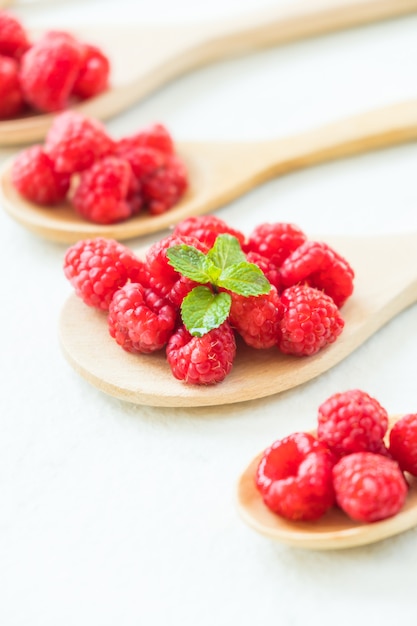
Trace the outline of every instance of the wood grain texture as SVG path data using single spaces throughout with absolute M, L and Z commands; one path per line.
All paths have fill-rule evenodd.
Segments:
M 102 26 L 81 28 L 73 33 L 84 40 L 102 47 L 111 60 L 112 68 L 112 86 L 107 92 L 78 105 L 76 109 L 88 115 L 104 120 L 116 115 L 175 78 L 204 65 L 226 57 L 244 54 L 263 47 L 284 44 L 293 41 L 413 13 L 417 10 L 417 0 L 316 0 L 312 2 L 298 2 L 288 7 L 263 11 L 233 19 L 204 23 L 171 25 L 163 27 L 136 25 L 114 28 Z M 0 122 L 0 146 L 15 145 L 39 141 L 44 138 L 53 120 L 54 115 L 33 115 L 24 118 Z M 32 39 L 36 40 L 42 33 L 32 32 Z M 125 62 L 135 57 L 135 64 Z
M 111 225 L 102 225 L 90 223 L 78 216 L 67 202 L 52 208 L 39 207 L 23 199 L 13 186 L 11 180 L 12 161 L 7 162 L 0 174 L 0 196 L 1 204 L 11 217 L 31 231 L 50 240 L 66 243 L 73 243 L 79 239 L 100 236 L 125 240 L 166 229 L 188 217 L 212 212 L 239 197 L 251 189 L 274 177 L 327 161 L 399 144 L 417 139 L 417 101 L 409 101 L 350 117 L 292 137 L 255 142 L 179 143 L 177 148 L 187 164 L 190 182 L 189 190 L 182 200 L 168 212 L 155 216 L 144 213 L 124 222 Z
M 410 487 L 406 502 L 402 510 L 394 517 L 370 524 L 366 524 L 353 521 L 338 508 L 332 508 L 321 518 L 314 522 L 291 522 L 271 512 L 264 503 L 260 494 L 255 485 L 254 478 L 262 453 L 252 460 L 239 479 L 237 487 L 237 504 L 239 512 L 242 518 L 251 528 L 272 540 L 281 542 L 296 547 L 318 550 L 333 550 L 349 548 L 370 544 L 398 534 L 414 527 L 417 523 L 417 479 L 407 475 Z M 398 416 L 390 418 L 391 426 L 397 420 Z
M 197 386 L 184 384 L 174 378 L 166 361 L 164 351 L 151 355 L 135 355 L 124 352 L 108 334 L 106 314 L 88 307 L 74 295 L 69 298 L 63 308 L 59 323 L 60 341 L 64 354 L 73 368 L 90 383 L 107 394 L 135 404 L 175 407 L 221 405 L 246 401 L 279 393 L 297 386 L 316 377 L 339 363 L 398 313 L 417 300 L 417 234 L 368 238 L 321 237 L 350 262 L 356 274 L 354 294 L 341 310 L 345 323 L 345 328 L 337 341 L 314 356 L 301 358 L 283 355 L 276 350 L 255 350 L 239 343 L 234 367 L 224 381 L 214 386 Z

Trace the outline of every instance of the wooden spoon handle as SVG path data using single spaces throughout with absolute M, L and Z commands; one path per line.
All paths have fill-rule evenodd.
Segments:
M 251 49 L 287 43 L 293 41 L 366 24 L 380 20 L 392 18 L 407 14 L 417 10 L 417 0 L 311 0 L 307 2 L 298 2 L 291 6 L 272 9 L 236 19 L 209 25 L 204 42 L 199 48 L 193 60 L 195 64 L 213 60 Z

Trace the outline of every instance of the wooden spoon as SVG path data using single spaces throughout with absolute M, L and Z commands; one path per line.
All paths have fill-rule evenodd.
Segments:
M 100 46 L 108 55 L 112 63 L 112 89 L 75 107 L 88 115 L 104 120 L 119 113 L 178 76 L 203 65 L 228 56 L 245 53 L 258 48 L 285 43 L 299 39 L 411 13 L 417 11 L 417 0 L 317 0 L 313 2 L 299 3 L 295 6 L 270 10 L 260 13 L 248 15 L 243 19 L 236 18 L 209 23 L 157 26 L 130 25 L 125 27 L 103 26 L 80 29 L 73 33 L 84 40 Z M 6 146 L 43 140 L 54 115 L 33 115 L 28 117 L 0 122 L 0 145 Z M 41 33 L 33 33 L 34 41 Z
M 222 405 L 255 399 L 285 391 L 312 379 L 339 363 L 393 317 L 417 300 L 417 233 L 394 236 L 366 237 L 329 237 L 323 238 L 350 262 L 356 273 L 354 294 L 341 310 L 346 326 L 337 341 L 314 356 L 302 358 L 282 355 L 277 349 L 257 350 L 239 344 L 235 363 L 231 373 L 218 385 L 205 387 L 189 385 L 180 382 L 174 378 L 167 364 L 164 351 L 151 355 L 134 355 L 126 352 L 109 336 L 105 314 L 87 306 L 73 294 L 63 307 L 59 323 L 60 342 L 65 356 L 76 371 L 89 382 L 103 392 L 129 402 L 148 405 L 173 407 Z
M 402 510 L 395 516 L 381 521 L 368 524 L 355 522 L 337 508 L 333 508 L 320 519 L 315 522 L 292 522 L 272 513 L 265 505 L 260 494 L 255 485 L 254 478 L 262 453 L 248 465 L 239 479 L 237 489 L 237 500 L 239 513 L 244 521 L 256 531 L 269 538 L 292 546 L 317 550 L 333 550 L 370 544 L 401 533 L 417 525 L 417 479 L 407 475 L 410 487 L 406 502 Z M 392 424 L 399 418 L 391 418 Z
M 417 139 L 417 101 L 410 101 L 352 117 L 294 137 L 254 142 L 190 143 L 178 144 L 178 149 L 188 166 L 190 181 L 190 191 L 172 210 L 157 216 L 141 215 L 121 223 L 105 226 L 89 223 L 78 216 L 69 203 L 53 208 L 40 207 L 23 199 L 13 186 L 11 180 L 11 160 L 6 164 L 0 174 L 0 201 L 5 210 L 17 221 L 36 234 L 58 242 L 71 243 L 84 238 L 100 236 L 124 240 L 165 229 L 187 217 L 211 212 L 274 176 L 316 164 L 321 162 Z

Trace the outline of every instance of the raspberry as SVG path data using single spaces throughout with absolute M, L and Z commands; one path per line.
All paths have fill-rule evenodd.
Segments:
M 112 298 L 116 291 L 128 282 L 142 282 L 142 276 L 146 274 L 146 266 L 128 248 L 114 240 L 102 238 L 96 238 L 79 241 L 67 250 L 64 260 L 64 274 L 74 288 L 77 295 L 89 306 L 104 310 L 108 310 Z
M 148 176 L 144 177 L 142 189 L 144 200 L 150 213 L 156 215 L 166 212 L 176 204 L 185 192 L 188 186 L 188 178 L 186 168 L 181 159 L 175 155 L 167 156 L 166 161 L 164 166 L 156 170 Z
M 380 452 L 384 436 L 388 427 L 388 415 L 386 411 L 377 400 L 361 390 L 355 389 L 334 394 L 319 406 L 318 413 L 318 427 L 317 431 L 318 439 L 326 444 L 335 454 L 339 456 L 361 451 Z
M 353 284 L 354 272 L 346 260 L 324 243 L 311 241 L 306 241 L 287 257 L 281 267 L 281 278 L 283 286 L 289 287 L 304 281 L 311 286 L 322 290 L 333 299 L 337 306 L 341 307 L 353 291 Z
M 127 199 L 130 181 L 132 174 L 129 163 L 117 157 L 109 156 L 96 162 L 88 169 L 81 172 L 79 183 L 75 190 L 72 201 L 75 209 L 84 218 L 92 222 L 102 224 L 110 224 L 124 220 L 131 216 L 131 209 Z
M 172 234 L 156 242 L 148 249 L 146 257 L 146 262 L 151 275 L 152 285 L 156 287 L 159 292 L 167 295 L 171 290 L 179 279 L 180 275 L 169 263 L 166 254 L 167 249 L 172 246 L 184 244 L 195 247 L 202 252 L 207 252 L 208 248 L 202 243 L 193 237 L 177 236 Z
M 73 111 L 68 111 L 58 115 L 53 122 L 47 134 L 45 145 L 45 149 L 54 161 L 56 170 L 70 174 L 87 169 L 100 158 L 110 153 L 113 148 L 113 141 L 108 135 L 103 125 L 98 121 Z
M 22 196 L 34 203 L 48 206 L 56 204 L 63 200 L 66 196 L 69 189 L 70 179 L 67 174 L 60 173 L 55 170 L 53 162 L 40 145 L 36 145 L 28 148 L 19 153 L 13 162 L 11 174 L 12 183 Z
M 144 177 L 152 174 L 165 165 L 166 157 L 162 152 L 150 147 L 146 147 L 124 148 L 125 149 L 117 148 L 115 150 L 115 154 L 127 160 L 130 164 L 134 175 L 141 181 Z
M 394 459 L 398 462 L 402 470 L 408 472 L 414 476 L 417 476 L 417 414 L 407 414 L 398 420 L 391 429 L 389 437 L 389 452 Z
M 13 16 L 4 11 L 0 11 L 0 55 L 9 56 L 19 60 L 24 52 L 29 49 L 30 43 L 26 31 L 20 22 Z
M 371 452 L 357 452 L 342 457 L 335 465 L 333 471 L 333 482 L 337 504 L 352 519 L 361 522 L 373 522 L 390 517 L 398 513 L 404 504 L 407 494 L 407 484 L 397 462 L 393 460 Z
M 23 93 L 26 100 L 32 107 L 42 112 L 54 112 L 59 111 L 67 107 L 70 95 L 79 71 L 81 59 L 81 49 L 79 44 L 70 37 L 54 36 L 50 37 L 45 36 L 31 47 L 22 57 L 20 76 Z
M 286 354 L 293 354 L 298 356 L 313 355 L 329 344 L 335 341 L 342 331 L 344 326 L 344 322 L 337 307 L 331 298 L 317 289 L 304 285 L 298 285 L 284 290 L 281 295 L 281 301 L 284 306 L 284 312 L 281 322 L 281 338 L 278 344 L 280 350 Z
M 175 378 L 190 384 L 208 385 L 221 382 L 231 370 L 236 352 L 236 346 L 234 334 L 229 324 L 225 322 L 220 326 L 210 331 L 200 337 L 192 336 L 184 327 L 180 327 L 169 339 L 166 350 L 167 359 Z
M 0 56 L 0 119 L 4 119 L 16 116 L 23 111 L 24 105 L 24 101 L 19 79 L 19 66 L 15 59 L 4 56 Z
M 108 88 L 110 72 L 110 63 L 108 57 L 104 54 L 102 50 L 95 46 L 85 43 L 82 47 L 80 65 L 79 71 L 72 89 L 72 93 L 82 99 L 87 99 L 103 92 Z
M 142 148 L 151 148 L 167 155 L 172 155 L 174 152 L 174 145 L 173 140 L 168 130 L 161 124 L 154 124 L 130 136 L 123 138 L 117 142 L 116 149 L 117 152 L 121 151 L 123 153 L 127 150 Z
M 280 324 L 284 309 L 276 289 L 272 285 L 269 293 L 265 295 L 245 297 L 235 293 L 231 293 L 232 302 L 229 317 L 229 321 L 243 339 L 247 345 L 257 349 L 266 349 L 276 345 L 280 337 Z
M 308 433 L 294 433 L 273 443 L 264 453 L 257 469 L 256 478 L 256 485 L 261 493 L 266 506 L 274 512 L 290 520 L 315 520 L 322 516 L 334 503 L 334 493 L 332 481 L 332 471 L 334 460 L 329 450 Z
M 306 236 L 296 225 L 285 223 L 265 223 L 256 227 L 252 232 L 246 244 L 245 249 L 246 252 L 255 252 L 270 260 L 279 268 L 284 260 L 306 240 Z
M 115 293 L 110 303 L 108 321 L 109 333 L 123 349 L 129 352 L 150 353 L 162 349 L 171 335 L 176 324 L 177 314 L 176 308 L 170 303 L 139 283 L 127 283 Z
M 195 287 L 200 284 L 184 276 L 180 276 L 180 278 L 174 283 L 172 287 L 169 291 L 167 295 L 168 299 L 178 308 L 180 307 L 183 300 L 188 293 Z
M 202 216 L 195 216 L 182 220 L 174 229 L 174 234 L 184 236 L 191 236 L 195 237 L 200 241 L 206 243 L 210 249 L 213 245 L 218 235 L 223 234 L 229 234 L 237 238 L 242 247 L 245 239 L 243 233 L 227 225 L 225 221 L 213 215 L 206 215 Z

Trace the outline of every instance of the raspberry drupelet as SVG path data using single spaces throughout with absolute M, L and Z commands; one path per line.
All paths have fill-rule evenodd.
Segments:
M 97 237 L 93 239 L 82 240 L 67 249 L 64 259 L 64 274 L 74 288 L 75 292 L 87 305 L 103 310 L 108 310 L 111 301 L 115 292 L 128 282 L 146 282 L 148 275 L 146 265 L 134 255 L 130 249 L 114 240 Z
M 168 363 L 175 378 L 190 384 L 203 385 L 211 385 L 222 381 L 231 371 L 236 353 L 236 344 L 233 331 L 228 323 L 224 322 L 220 327 L 211 330 L 201 337 L 193 336 L 182 325 L 170 338 L 167 345 L 166 352 Z
M 319 406 L 318 413 L 318 427 L 317 431 L 318 439 L 323 442 L 338 456 L 361 451 L 368 451 L 381 453 L 385 448 L 383 440 L 388 428 L 388 414 L 378 401 L 362 390 L 354 389 L 334 394 Z
M 298 432 L 276 441 L 265 451 L 258 466 L 255 479 L 256 485 L 261 494 L 266 505 L 269 509 L 285 518 L 296 521 L 300 520 L 311 521 L 320 518 L 334 503 L 334 496 L 332 470 L 334 463 L 334 459 L 328 448 L 319 442 L 309 433 Z

